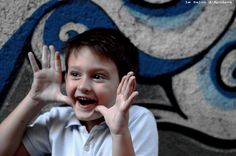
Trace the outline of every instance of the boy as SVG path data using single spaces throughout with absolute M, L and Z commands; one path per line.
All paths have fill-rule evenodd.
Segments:
M 62 80 L 62 67 L 59 53 L 55 51 L 54 46 L 44 46 L 42 53 L 42 69 L 39 68 L 32 53 L 29 53 L 29 58 L 34 74 L 34 78 L 32 86 L 28 94 L 10 115 L 1 123 L 0 130 L 0 155 L 43 155 L 49 153 L 55 156 L 83 156 L 87 155 L 98 156 L 156 156 L 158 151 L 157 146 L 158 135 L 154 117 L 147 109 L 137 106 L 131 106 L 134 99 L 139 93 L 135 90 L 136 87 L 135 74 L 137 70 L 137 53 L 136 49 L 126 37 L 120 32 L 116 30 L 103 28 L 95 28 L 79 35 L 69 41 L 65 47 L 66 58 L 65 59 L 66 71 L 65 78 L 64 76 L 67 96 L 62 94 L 60 88 Z M 27 126 L 34 117 L 40 112 L 41 108 L 48 104 L 56 102 L 62 102 L 67 104 L 71 107 L 56 107 L 38 117 L 31 126 Z

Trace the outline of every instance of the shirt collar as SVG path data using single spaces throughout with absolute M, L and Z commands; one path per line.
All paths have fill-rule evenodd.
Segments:
M 66 125 L 65 124 L 65 128 L 74 127 L 76 126 L 77 127 L 83 126 L 79 120 L 78 120 L 74 114 L 73 112 L 73 114 L 70 118 Z M 97 128 L 97 126 L 101 128 L 98 129 L 102 128 L 100 129 L 107 128 L 108 127 L 106 123 L 104 122 L 106 121 L 103 122 L 96 126 Z
M 74 114 L 73 114 L 67 123 L 65 127 L 66 128 L 68 128 L 74 126 L 82 126 L 82 125 L 79 120 L 78 120 Z

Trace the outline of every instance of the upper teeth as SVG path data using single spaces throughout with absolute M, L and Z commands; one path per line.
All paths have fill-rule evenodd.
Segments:
M 76 99 L 81 100 L 93 100 L 91 98 L 83 97 L 79 97 Z
M 79 100 L 80 104 L 85 104 L 83 105 L 87 104 L 90 104 L 95 103 L 95 100 L 89 98 L 83 97 L 78 97 L 77 99 Z
M 81 100 L 88 100 L 88 98 L 82 97 L 78 98 Z

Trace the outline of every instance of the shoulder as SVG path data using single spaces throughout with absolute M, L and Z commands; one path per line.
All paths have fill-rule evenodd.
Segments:
M 69 106 L 55 106 L 57 107 L 52 107 L 50 111 L 49 110 L 49 114 L 53 117 L 55 116 L 56 117 L 65 117 L 71 114 L 73 114 L 73 111 L 71 107 Z
M 44 113 L 40 115 L 39 116 L 35 121 L 35 123 L 41 123 L 47 125 L 51 125 L 52 123 L 65 122 L 71 119 L 71 118 L 74 114 L 71 107 L 67 106 L 66 107 L 56 106 L 57 107 L 52 107 L 49 111 Z
M 152 155 L 158 155 L 158 134 L 157 123 L 155 118 L 153 114 L 149 109 L 139 106 L 134 105 L 130 108 L 129 117 L 129 129 L 131 134 L 133 145 L 136 155 L 143 155 L 147 156 Z
M 129 112 L 132 117 L 136 117 L 145 115 L 149 116 L 153 116 L 153 113 L 149 110 L 147 108 L 136 105 L 133 105 L 130 109 L 130 111 Z
M 65 117 L 69 115 L 67 114 L 71 114 L 73 112 L 71 107 L 67 106 L 55 106 L 57 107 L 53 107 L 48 111 L 40 115 L 41 116 L 43 116 L 51 118 L 60 117 Z
M 155 118 L 152 112 L 149 110 L 147 108 L 135 105 L 133 105 L 130 109 L 129 111 L 130 121 L 129 121 L 131 125 L 134 122 L 146 122 L 148 121 L 150 123 L 154 123 L 155 121 L 156 123 Z
M 139 137 L 143 136 L 143 138 L 148 137 L 148 138 L 151 137 L 158 138 L 157 130 L 157 122 L 152 112 L 148 109 L 140 106 L 135 106 L 135 105 L 131 107 L 129 117 L 129 128 L 132 136 L 141 136 Z

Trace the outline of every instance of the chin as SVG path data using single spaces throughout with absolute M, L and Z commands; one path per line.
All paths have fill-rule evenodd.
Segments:
M 94 111 L 88 112 L 86 112 L 74 111 L 77 118 L 78 119 L 82 121 L 91 121 L 99 119 L 103 117 L 100 113 Z

